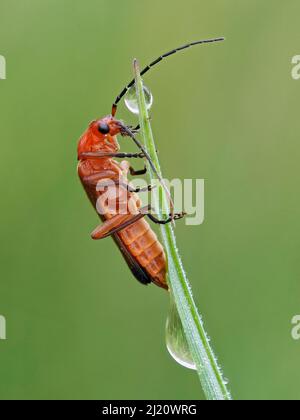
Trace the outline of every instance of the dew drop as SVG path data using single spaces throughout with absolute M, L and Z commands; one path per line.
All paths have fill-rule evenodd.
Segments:
M 128 90 L 128 91 L 125 98 L 125 103 L 130 112 L 137 115 L 139 114 L 138 102 L 136 96 L 136 92 L 135 85 Z M 143 87 L 146 103 L 146 107 L 148 111 L 152 106 L 153 104 L 153 96 L 150 90 L 145 86 Z
M 194 362 L 190 351 L 179 315 L 175 304 L 172 295 L 171 296 L 170 308 L 166 324 L 166 342 L 167 348 L 170 354 L 177 363 L 189 369 L 196 370 L 196 367 Z

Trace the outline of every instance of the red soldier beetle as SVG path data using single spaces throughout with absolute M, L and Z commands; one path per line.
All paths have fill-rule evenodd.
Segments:
M 146 167 L 137 171 L 125 160 L 120 164 L 115 158 L 125 159 L 147 159 L 157 177 L 164 187 L 163 182 L 145 149 L 134 135 L 139 128 L 133 129 L 115 118 L 118 104 L 128 91 L 136 83 L 133 79 L 117 97 L 112 107 L 111 115 L 91 122 L 88 128 L 79 140 L 78 149 L 78 173 L 83 186 L 92 204 L 95 209 L 101 208 L 101 213 L 97 211 L 100 217 L 104 223 L 93 231 L 92 239 L 101 239 L 112 236 L 128 264 L 135 277 L 143 284 L 148 284 L 152 282 L 158 286 L 168 290 L 166 277 L 167 267 L 165 252 L 156 235 L 145 219 L 145 215 L 156 224 L 165 224 L 183 218 L 184 214 L 172 214 L 165 220 L 159 220 L 151 212 L 151 207 L 141 207 L 141 202 L 137 194 L 141 189 L 131 187 L 128 181 L 128 172 L 133 176 L 147 173 Z M 165 58 L 190 47 L 201 44 L 205 44 L 223 41 L 224 37 L 206 40 L 198 41 L 184 45 L 160 56 L 141 71 L 141 77 Z M 141 151 L 135 154 L 129 153 L 120 153 L 117 135 L 128 136 L 132 139 Z M 110 181 L 117 188 L 116 203 L 116 209 L 112 212 L 107 203 L 106 198 L 102 200 L 104 193 L 110 193 L 112 188 Z M 127 203 L 125 215 L 118 210 L 123 203 L 124 199 L 131 203 L 130 208 Z M 150 186 L 146 189 L 150 191 L 152 187 Z

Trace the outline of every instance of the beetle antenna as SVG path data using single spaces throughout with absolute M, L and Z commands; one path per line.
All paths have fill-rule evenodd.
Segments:
M 196 41 L 185 45 L 172 50 L 162 55 L 155 60 L 143 69 L 140 74 L 142 76 L 164 59 L 178 52 L 197 45 L 212 43 L 224 41 L 225 40 L 224 36 L 219 38 L 209 39 L 206 40 Z M 117 97 L 112 107 L 112 116 L 115 116 L 117 109 L 118 104 L 120 101 L 126 94 L 131 87 L 135 84 L 135 80 L 133 79 L 122 91 Z

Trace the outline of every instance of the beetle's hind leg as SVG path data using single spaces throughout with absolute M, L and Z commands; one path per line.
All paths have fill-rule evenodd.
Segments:
M 147 214 L 147 216 L 150 220 L 156 224 L 165 225 L 174 221 L 179 220 L 185 217 L 186 215 L 185 211 L 181 213 L 176 213 L 172 215 L 167 219 L 165 220 L 161 220 L 157 218 L 150 213 Z
M 174 220 L 178 220 L 182 218 L 187 214 L 181 213 L 175 214 L 166 220 L 160 220 L 158 219 L 150 213 L 151 209 L 151 206 L 146 206 L 140 209 L 139 213 L 135 214 L 118 214 L 107 220 L 101 225 L 94 230 L 91 235 L 93 239 L 98 240 L 103 239 L 119 232 L 135 223 L 141 219 L 146 216 L 150 218 L 150 220 L 157 224 L 168 224 Z
M 117 233 L 129 226 L 135 223 L 146 215 L 149 210 L 149 206 L 140 209 L 139 213 L 135 214 L 127 213 L 129 214 L 118 214 L 112 217 L 111 219 L 107 220 L 93 231 L 91 237 L 96 240 L 102 239 Z

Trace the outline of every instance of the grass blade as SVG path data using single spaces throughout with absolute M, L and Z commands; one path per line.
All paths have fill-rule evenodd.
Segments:
M 174 230 L 172 224 L 161 226 L 162 237 L 167 256 L 168 266 L 169 285 L 181 320 L 186 338 L 194 361 L 196 366 L 202 388 L 207 399 L 210 400 L 231 400 L 231 396 L 215 356 L 211 347 L 200 316 L 194 301 L 191 290 L 176 244 L 176 240 Z M 143 83 L 140 73 L 137 61 L 134 61 L 135 84 L 138 104 L 141 133 L 145 147 L 149 154 L 159 175 L 162 177 L 162 174 L 157 154 L 144 94 Z M 159 186 L 156 192 L 156 198 L 155 209 L 157 214 L 161 218 L 170 213 L 169 205 L 169 201 L 163 188 Z M 150 165 L 147 166 L 152 180 L 156 178 Z

